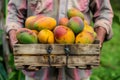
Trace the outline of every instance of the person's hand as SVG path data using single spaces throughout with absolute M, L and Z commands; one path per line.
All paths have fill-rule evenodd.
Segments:
M 10 30 L 9 33 L 9 41 L 11 49 L 13 49 L 14 43 L 15 45 L 18 41 L 16 37 L 16 30 Z
M 101 27 L 97 27 L 94 29 L 97 34 L 97 38 L 100 42 L 100 48 L 102 48 L 102 45 L 103 43 L 107 32 L 106 32 L 105 28 Z

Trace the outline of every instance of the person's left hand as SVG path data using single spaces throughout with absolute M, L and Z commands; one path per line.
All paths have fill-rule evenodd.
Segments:
M 105 30 L 106 29 L 100 26 L 98 27 L 97 27 L 94 29 L 97 34 L 97 38 L 100 42 L 100 47 L 101 49 L 103 44 L 107 31 Z

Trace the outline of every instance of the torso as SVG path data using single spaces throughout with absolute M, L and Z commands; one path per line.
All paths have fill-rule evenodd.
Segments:
M 30 1 L 29 4 L 31 11 L 32 13 L 33 11 L 32 15 L 44 14 L 45 15 L 56 18 L 59 16 L 59 11 L 60 9 L 59 8 L 61 4 L 60 5 L 60 1 L 63 1 L 61 0 L 27 0 Z M 89 0 L 67 0 L 67 4 L 66 9 L 75 8 L 79 9 L 80 11 L 84 13 L 88 18 L 89 16 L 88 17 L 89 9 Z M 63 14 L 66 15 L 66 13 Z M 66 0 L 62 0 L 64 1 Z M 62 5 L 64 5 L 63 3 Z

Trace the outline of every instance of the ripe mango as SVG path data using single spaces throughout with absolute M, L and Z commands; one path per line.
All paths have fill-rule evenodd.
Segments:
M 82 31 L 83 31 L 84 27 L 84 23 L 82 19 L 79 17 L 73 17 L 69 20 L 68 25 L 68 27 L 73 30 L 73 31 L 76 35 Z
M 34 27 L 39 31 L 43 29 L 47 29 L 52 30 L 54 29 L 57 23 L 55 19 L 51 17 L 44 17 L 40 19 L 34 23 Z
M 95 39 L 97 36 L 97 35 L 92 26 L 89 25 L 85 19 L 84 22 L 84 30 L 94 34 Z
M 72 8 L 68 10 L 67 13 L 68 18 L 74 17 L 77 16 L 83 19 L 84 21 L 84 14 L 82 12 L 75 8 Z
M 45 29 L 41 30 L 38 34 L 38 39 L 40 43 L 47 43 L 51 44 L 54 43 L 54 36 L 53 32 L 47 29 Z
M 31 16 L 26 19 L 25 24 L 25 28 L 27 28 L 33 30 L 38 30 L 34 27 L 34 23 L 38 20 L 46 16 L 41 15 L 37 15 L 35 16 Z
M 76 36 L 76 38 L 75 43 L 88 44 L 92 44 L 93 43 L 95 39 L 94 34 L 88 31 L 85 30 L 83 31 Z
M 37 36 L 39 32 L 36 30 L 30 30 L 33 32 L 34 32 Z
M 62 18 L 61 17 L 58 23 L 59 23 L 59 25 L 67 26 L 69 19 L 65 17 Z
M 72 30 L 69 28 L 65 26 L 60 25 L 60 26 L 55 27 L 54 32 L 55 39 L 57 43 L 64 44 L 69 44 L 74 43 L 75 39 L 75 36 Z

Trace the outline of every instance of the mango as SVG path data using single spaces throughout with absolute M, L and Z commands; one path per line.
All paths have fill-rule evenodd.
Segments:
M 51 17 L 44 17 L 35 22 L 34 27 L 39 31 L 43 29 L 47 29 L 52 30 L 54 29 L 57 23 L 55 19 Z
M 86 44 L 92 44 L 94 41 L 95 40 L 94 33 L 92 33 L 88 31 L 85 30 L 83 31 L 76 36 L 76 38 L 75 43 Z
M 65 17 L 61 18 L 60 17 L 58 24 L 59 22 L 59 25 L 67 26 L 69 19 Z
M 34 20 L 35 20 L 36 16 L 31 16 L 27 18 L 25 22 L 25 27 L 29 29 L 33 29 L 32 28 L 31 22 L 32 24 Z
M 84 23 L 82 19 L 79 17 L 73 17 L 69 20 L 68 25 L 68 27 L 73 30 L 73 31 L 76 35 L 82 31 L 83 31 L 84 27 Z
M 84 21 L 84 14 L 82 12 L 75 8 L 72 8 L 68 10 L 67 13 L 68 18 L 71 18 L 77 16 L 83 19 Z
M 26 28 L 21 28 L 16 32 L 16 36 L 19 43 L 24 44 L 28 44 L 37 43 L 38 42 L 37 37 L 37 35 L 33 32 L 30 30 Z
M 25 24 L 25 28 L 27 28 L 33 30 L 35 29 L 36 30 L 35 26 L 34 28 L 34 23 L 38 20 L 46 16 L 41 15 L 37 15 L 35 16 L 31 16 L 26 19 Z
M 33 32 L 34 32 L 37 36 L 39 32 L 36 30 L 30 30 Z
M 93 33 L 95 38 L 97 37 L 97 35 L 92 26 L 89 25 L 85 19 L 84 22 L 84 30 L 89 31 L 87 32 Z
M 38 34 L 38 39 L 40 43 L 45 43 L 43 44 L 47 43 L 51 44 L 54 43 L 54 36 L 53 32 L 47 29 L 45 29 L 41 30 Z
M 64 44 L 70 44 L 74 43 L 75 39 L 75 36 L 72 30 L 69 28 L 65 26 L 60 25 L 60 26 L 55 27 L 54 32 L 55 39 L 57 43 Z

